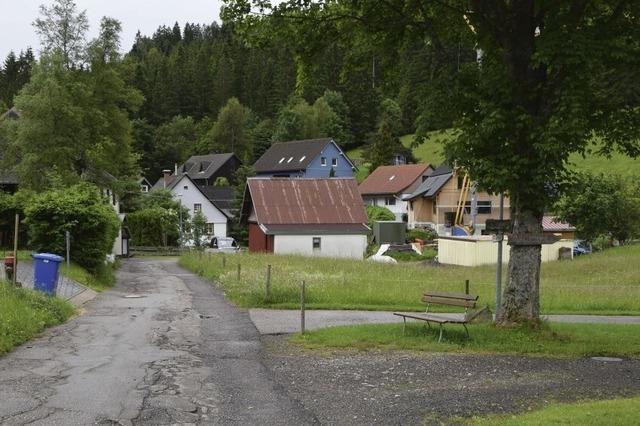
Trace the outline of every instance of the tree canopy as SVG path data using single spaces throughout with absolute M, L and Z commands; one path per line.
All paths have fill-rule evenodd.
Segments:
M 450 117 L 458 131 L 457 137 L 445 148 L 450 163 L 467 170 L 483 189 L 494 193 L 505 192 L 510 196 L 513 225 L 508 281 L 499 315 L 501 324 L 539 320 L 539 291 L 541 220 L 545 209 L 552 203 L 567 175 L 569 154 L 587 152 L 595 134 L 601 142 L 597 149 L 607 153 L 617 149 L 632 156 L 640 154 L 640 100 L 638 96 L 640 66 L 640 3 L 619 0 L 581 1 L 538 1 L 474 0 L 462 2 L 455 0 L 416 2 L 401 0 L 378 2 L 356 1 L 287 1 L 274 3 L 266 1 L 226 0 L 222 14 L 248 37 L 260 41 L 274 38 L 293 47 L 302 72 L 312 65 L 319 52 L 348 38 L 368 42 L 373 51 L 401 51 L 405 46 L 423 43 L 432 54 L 433 62 L 420 67 L 422 72 L 433 77 L 430 81 L 444 84 L 429 86 L 433 93 L 425 106 L 430 112 L 432 122 Z M 457 62 L 444 60 L 457 46 Z

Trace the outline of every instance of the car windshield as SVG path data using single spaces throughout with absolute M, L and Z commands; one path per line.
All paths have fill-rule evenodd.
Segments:
M 219 238 L 218 241 L 218 245 L 220 248 L 229 247 L 235 247 L 235 241 L 232 239 L 227 239 Z

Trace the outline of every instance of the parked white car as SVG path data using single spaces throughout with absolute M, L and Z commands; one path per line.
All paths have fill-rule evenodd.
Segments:
M 213 237 L 209 243 L 209 247 L 205 248 L 205 252 L 214 253 L 222 252 L 225 253 L 237 253 L 240 249 L 234 238 L 230 237 Z

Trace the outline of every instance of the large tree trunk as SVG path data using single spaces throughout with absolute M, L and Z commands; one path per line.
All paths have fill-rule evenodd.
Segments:
M 542 212 L 532 211 L 516 204 L 512 209 L 513 231 L 509 241 L 511 247 L 508 271 L 508 282 L 503 295 L 501 308 L 497 320 L 497 324 L 505 326 L 526 322 L 539 323 L 539 289 L 541 258 L 541 248 L 540 239 L 542 235 L 542 228 L 541 224 Z

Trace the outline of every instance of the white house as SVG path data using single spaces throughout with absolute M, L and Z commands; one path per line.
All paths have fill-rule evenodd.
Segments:
M 403 197 L 412 193 L 426 178 L 433 170 L 433 166 L 426 164 L 412 164 L 407 165 L 381 166 L 377 168 L 360 184 L 359 189 L 365 204 L 385 207 L 395 214 L 397 221 L 406 221 L 408 213 L 407 202 L 403 200 Z
M 367 218 L 363 203 L 354 178 L 320 178 L 316 179 L 302 178 L 262 178 L 249 178 L 243 204 L 242 219 L 249 226 L 249 252 L 272 252 L 278 254 L 294 254 L 312 256 L 363 259 L 367 244 L 367 235 L 370 230 L 366 224 Z
M 166 187 L 172 194 L 174 198 L 190 211 L 191 216 L 200 211 L 206 217 L 207 223 L 207 234 L 211 236 L 226 237 L 228 220 L 231 216 L 229 212 L 225 209 L 209 199 L 204 193 L 202 188 L 195 183 L 186 173 L 185 175 L 171 176 L 171 181 Z

